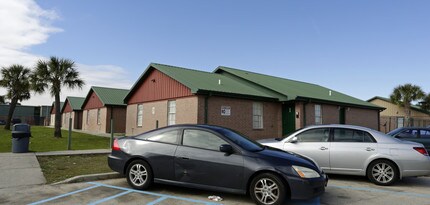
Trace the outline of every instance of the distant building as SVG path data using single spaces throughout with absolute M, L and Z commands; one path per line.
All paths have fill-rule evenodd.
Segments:
M 114 123 L 113 128 L 113 133 L 125 133 L 126 108 L 126 104 L 124 104 L 123 99 L 130 90 L 123 89 L 100 87 L 93 86 L 88 93 L 82 105 L 83 115 L 83 119 L 82 130 L 98 133 L 110 133 L 111 127 L 111 120 L 112 118 Z
M 309 125 L 320 124 L 331 124 L 335 123 L 359 125 L 375 129 L 379 129 L 379 113 L 383 108 L 367 102 L 318 85 L 271 76 L 225 67 L 219 67 L 212 73 L 166 65 L 151 63 L 133 86 L 123 101 L 127 104 L 127 112 L 126 135 L 135 135 L 159 127 L 183 123 L 217 125 L 231 128 L 255 139 L 277 137 L 283 136 L 295 130 Z
M 50 110 L 50 121 L 49 126 L 55 126 L 55 115 L 56 111 L 55 106 L 55 102 L 53 102 Z M 64 104 L 64 102 L 60 102 L 60 111 Z M 60 125 L 62 124 L 61 122 Z
M 68 96 L 65 101 L 63 105 L 61 110 L 62 116 L 62 128 L 67 129 L 69 128 L 69 120 L 71 117 L 72 121 L 72 128 L 75 129 L 82 129 L 82 121 L 83 115 L 82 108 L 81 108 L 85 99 L 84 97 L 74 97 Z
M 49 117 L 47 110 L 49 110 L 51 106 L 37 106 L 21 105 L 17 105 L 15 108 L 12 118 L 12 120 L 14 119 L 18 119 L 23 123 L 27 123 L 31 125 L 44 125 L 44 122 L 47 117 Z M 0 119 L 2 120 L 6 120 L 8 115 L 10 105 L 8 104 L 1 104 L 0 107 Z
M 404 107 L 392 103 L 390 99 L 378 96 L 368 99 L 368 102 L 372 103 L 378 106 L 387 108 L 380 113 L 380 130 L 384 132 L 388 132 L 392 130 L 397 128 L 406 126 L 406 113 Z M 430 112 L 422 109 L 418 106 L 412 105 L 411 108 L 411 119 L 410 117 L 411 126 L 424 127 L 430 125 Z

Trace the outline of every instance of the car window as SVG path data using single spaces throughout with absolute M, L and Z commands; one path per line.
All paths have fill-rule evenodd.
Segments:
M 333 142 L 373 142 L 373 139 L 369 133 L 364 131 L 352 129 L 348 129 L 336 128 L 334 129 L 333 138 Z
M 303 132 L 296 135 L 298 143 L 299 142 L 327 142 L 329 138 L 329 128 L 317 128 L 319 129 L 315 129 L 307 130 Z
M 167 143 L 177 144 L 178 142 L 178 138 L 180 130 L 172 130 L 174 131 L 169 131 L 160 133 L 152 134 L 146 134 L 139 136 L 136 137 L 136 138 L 144 140 L 160 142 Z
M 398 134 L 397 137 L 404 138 L 417 138 L 418 136 L 418 130 L 416 129 L 408 129 L 406 130 L 405 130 Z
M 430 139 L 430 131 L 428 130 L 420 130 L 420 137 L 422 138 L 426 138 Z
M 219 147 L 224 144 L 228 144 L 227 142 L 216 135 L 206 131 L 187 129 L 189 130 L 184 130 L 183 139 L 183 145 L 188 146 L 199 148 L 214 150 L 219 151 Z

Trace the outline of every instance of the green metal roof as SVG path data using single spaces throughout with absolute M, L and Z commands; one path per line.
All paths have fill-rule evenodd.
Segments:
M 128 94 L 129 90 L 127 89 L 110 88 L 93 86 L 91 88 L 96 94 L 102 102 L 104 106 L 109 105 L 115 105 L 122 106 L 126 106 L 123 101 L 126 95 Z
M 74 97 L 68 96 L 66 99 L 66 100 L 63 106 L 62 107 L 61 111 L 62 113 L 65 108 L 65 104 L 66 105 L 68 101 L 71 106 L 72 110 L 77 111 L 83 109 L 81 108 L 85 100 L 85 98 L 83 97 Z
M 336 91 L 331 89 L 327 88 L 314 84 L 281 78 L 247 71 L 231 68 L 220 66 L 213 72 L 216 73 L 223 74 L 229 76 L 233 78 L 239 78 L 259 85 L 276 92 L 277 93 L 284 95 L 285 99 L 281 99 L 281 101 L 297 100 L 304 99 L 309 99 L 330 102 L 342 103 L 376 109 L 384 109 L 366 101 L 361 100 Z
M 411 105 L 411 109 L 413 109 L 413 110 L 427 114 L 430 114 L 430 112 L 421 108 L 420 106 L 416 105 Z M 372 98 L 366 101 L 368 101 L 368 102 L 372 101 L 376 99 L 378 99 L 394 104 L 389 98 L 382 97 L 378 96 L 376 96 Z
M 151 63 L 146 70 L 132 88 L 129 93 L 125 99 L 127 102 L 127 100 L 138 86 L 146 77 L 153 70 L 151 69 L 156 69 L 189 88 L 193 94 L 209 92 L 235 95 L 266 98 L 275 99 L 275 97 L 265 92 L 260 88 L 253 86 L 249 83 L 243 83 L 228 77 L 220 74 L 201 71 L 195 70 L 179 67 L 173 66 L 154 63 Z

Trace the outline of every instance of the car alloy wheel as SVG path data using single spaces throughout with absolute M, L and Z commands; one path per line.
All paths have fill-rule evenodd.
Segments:
M 256 203 L 262 205 L 273 205 L 282 204 L 285 198 L 285 191 L 284 185 L 280 179 L 275 175 L 268 173 L 264 173 L 254 178 L 251 184 L 250 190 L 251 192 L 251 196 Z
M 397 169 L 393 163 L 389 161 L 385 160 L 378 160 L 373 162 L 372 162 L 369 169 L 368 168 L 368 173 L 367 173 L 370 180 L 374 183 L 378 185 L 390 185 L 397 181 L 398 177 L 398 173 Z
M 135 160 L 128 166 L 127 173 L 127 181 L 133 188 L 140 189 L 145 189 L 149 187 L 152 183 L 152 173 L 150 168 L 148 164 L 145 162 L 141 160 Z

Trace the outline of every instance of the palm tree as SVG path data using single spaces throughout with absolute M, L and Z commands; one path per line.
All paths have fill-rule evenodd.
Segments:
M 30 84 L 29 79 L 31 70 L 21 65 L 14 64 L 9 67 L 4 67 L 0 70 L 2 77 L 0 80 L 0 87 L 3 87 L 7 89 L 7 93 L 5 97 L 11 100 L 8 114 L 6 122 L 4 129 L 10 130 L 11 121 L 15 108 L 19 101 L 26 100 L 30 98 Z
M 412 101 L 416 101 L 422 99 L 425 95 L 425 94 L 419 86 L 410 84 L 406 84 L 404 85 L 400 85 L 395 88 L 394 88 L 393 92 L 390 96 L 390 98 L 391 102 L 404 107 L 406 115 L 406 126 L 410 126 L 410 121 L 411 113 L 410 109 Z
M 85 83 L 80 77 L 78 71 L 76 70 L 74 62 L 68 59 L 61 59 L 57 57 L 51 56 L 49 60 L 39 60 L 31 76 L 31 80 L 33 89 L 38 93 L 42 93 L 49 89 L 51 95 L 55 98 L 54 102 L 55 112 L 55 127 L 54 136 L 61 139 L 61 126 L 60 103 L 60 98 L 61 88 L 64 86 L 71 89 L 78 88 L 82 88 Z
M 430 111 L 430 93 L 428 94 L 427 94 L 419 104 L 422 109 L 428 111 Z

